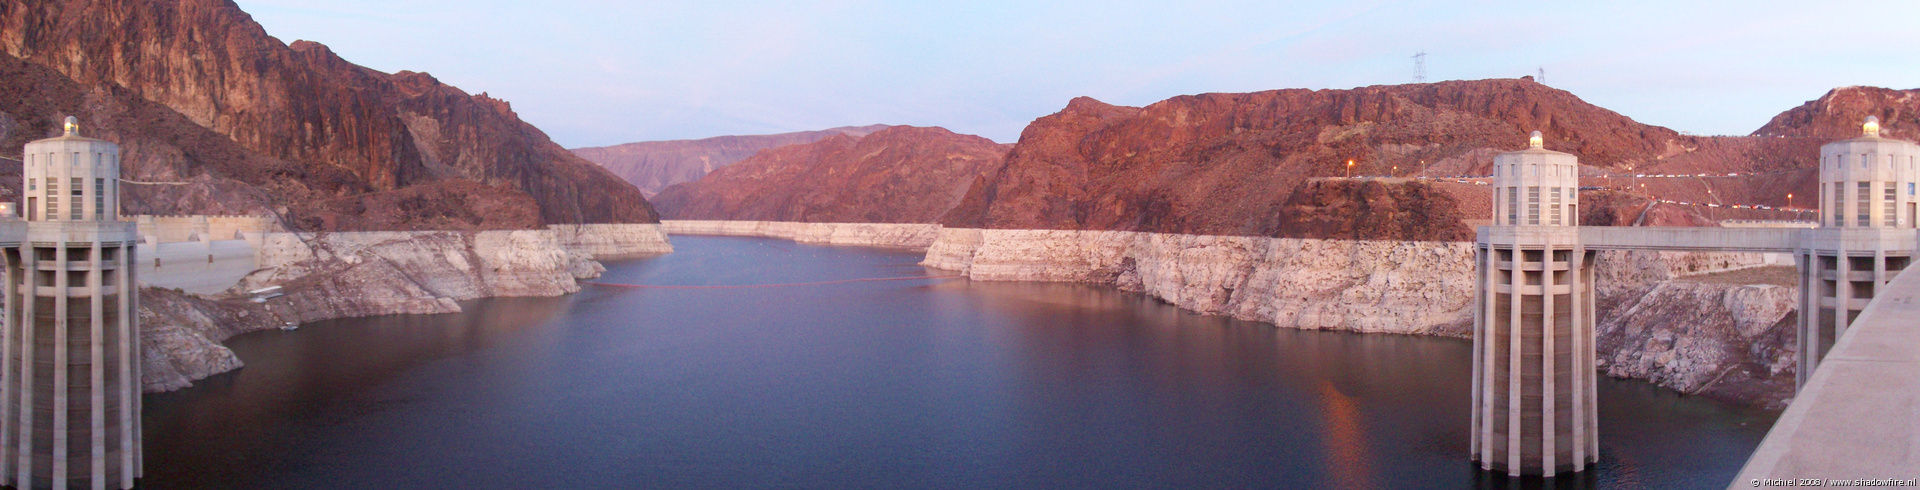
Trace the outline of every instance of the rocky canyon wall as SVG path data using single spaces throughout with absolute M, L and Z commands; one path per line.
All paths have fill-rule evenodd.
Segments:
M 963 272 L 971 279 L 997 281 L 1060 281 L 1110 284 L 1125 290 L 1138 291 L 1192 311 L 1271 323 L 1284 327 L 1453 336 L 1470 336 L 1472 293 L 1472 247 L 1471 243 L 1300 239 L 1102 231 L 968 229 L 945 229 L 928 251 L 924 266 Z
M 1598 365 L 1612 376 L 1647 380 L 1675 390 L 1779 409 L 1793 395 L 1798 311 L 1797 270 L 1792 267 L 1790 258 L 1755 254 L 1658 252 L 1606 253 L 1596 265 Z
M 792 240 L 800 243 L 851 246 L 866 246 L 896 248 L 927 248 L 940 236 L 941 226 L 933 224 L 858 223 L 820 223 L 765 221 L 681 220 L 663 220 L 661 225 L 667 234 L 738 236 L 768 237 Z
M 144 392 L 172 391 L 190 386 L 192 382 L 212 375 L 240 368 L 242 364 L 238 356 L 220 343 L 234 335 L 271 328 L 283 324 L 261 305 L 239 300 L 214 300 L 175 290 L 149 287 L 139 289 L 139 310 L 142 380 Z
M 672 251 L 659 225 L 647 224 L 562 225 L 546 230 L 394 232 L 277 233 L 265 235 L 257 251 L 259 269 L 241 280 L 229 294 L 214 299 L 161 288 L 143 288 L 141 302 L 144 385 L 149 392 L 186 388 L 192 381 L 240 367 L 242 362 L 220 342 L 242 333 L 328 319 L 381 315 L 461 312 L 459 302 L 483 297 L 554 296 L 580 291 L 579 279 L 595 277 L 605 269 L 594 259 L 644 256 Z M 247 302 L 244 292 L 272 286 L 280 286 L 285 294 L 262 303 Z
M 593 259 L 602 260 L 642 257 L 670 253 L 674 250 L 660 224 L 569 224 L 549 226 L 561 246 L 571 252 L 590 254 Z
M 945 228 L 928 248 L 924 266 L 960 272 L 975 280 L 1078 282 L 1105 284 L 1146 294 L 1188 310 L 1296 328 L 1465 337 L 1471 336 L 1474 272 L 1472 243 L 1302 239 L 1106 231 L 969 229 Z M 1775 407 L 1791 394 L 1794 290 L 1790 285 L 1759 284 L 1740 276 L 1714 278 L 1735 271 L 1753 270 L 1776 263 L 1759 254 L 1602 252 L 1594 270 L 1600 311 L 1598 355 L 1610 375 L 1648 380 L 1686 393 L 1700 393 L 1751 404 Z
M 731 135 L 692 140 L 646 141 L 603 147 L 576 148 L 569 151 L 605 168 L 634 185 L 649 199 L 668 186 L 697 180 L 716 169 L 741 161 L 763 150 L 785 146 L 810 143 L 834 135 L 863 136 L 890 127 L 884 124 L 855 127 L 840 127 L 823 130 L 761 135 Z

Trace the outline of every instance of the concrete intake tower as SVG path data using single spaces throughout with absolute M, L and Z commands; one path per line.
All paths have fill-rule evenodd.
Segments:
M 1623 227 L 1579 227 L 1577 221 L 1578 161 L 1573 155 L 1545 150 L 1536 131 L 1528 149 L 1495 156 L 1493 224 L 1477 230 L 1471 431 L 1472 459 L 1483 469 L 1511 474 L 1548 476 L 1582 471 L 1597 460 L 1594 252 L 1603 250 L 1698 251 L 1794 254 L 1800 273 L 1800 326 L 1797 359 L 1798 385 L 1806 386 L 1857 319 L 1920 251 L 1920 144 L 1881 137 L 1878 119 L 1868 117 L 1860 137 L 1826 144 L 1820 148 L 1820 221 L 1817 228 Z
M 0 203 L 0 255 L 4 260 L 4 350 L 0 356 L 0 481 L 17 488 L 132 488 L 142 473 L 140 429 L 141 373 L 134 253 L 137 236 L 135 223 L 120 220 L 118 196 L 120 151 L 116 143 L 80 137 L 77 122 L 69 116 L 62 136 L 27 143 L 23 159 L 23 216 L 16 217 L 14 203 Z
M 1477 272 L 1473 354 L 1472 457 L 1483 469 L 1518 475 L 1543 475 L 1581 471 L 1597 460 L 1596 371 L 1594 367 L 1595 312 L 1592 274 L 1593 254 L 1582 245 L 1578 227 L 1578 159 L 1573 155 L 1544 149 L 1541 133 L 1533 132 L 1528 149 L 1496 155 L 1493 174 L 1494 219 L 1476 246 Z

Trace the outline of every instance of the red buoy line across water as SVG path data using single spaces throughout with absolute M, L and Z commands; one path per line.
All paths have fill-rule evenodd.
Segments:
M 640 289 L 738 289 L 761 288 L 796 287 L 830 285 L 865 282 L 952 279 L 965 278 L 961 275 L 947 275 L 945 276 L 920 276 L 869 278 L 793 283 L 760 284 L 740 285 L 660 285 L 630 284 L 599 282 L 585 282 L 585 284 L 610 287 Z

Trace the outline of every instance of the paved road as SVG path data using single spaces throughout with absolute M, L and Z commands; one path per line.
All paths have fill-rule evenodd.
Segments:
M 212 294 L 224 291 L 256 268 L 255 252 L 249 244 L 241 239 L 204 243 L 196 242 L 162 243 L 156 247 L 141 245 L 136 256 L 139 262 L 138 277 L 143 285 L 181 289 L 195 294 Z M 156 257 L 160 260 L 157 269 L 155 262 Z

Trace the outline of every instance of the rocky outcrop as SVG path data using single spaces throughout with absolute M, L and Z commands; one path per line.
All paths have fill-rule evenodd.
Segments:
M 889 127 L 885 124 L 855 127 L 841 127 L 824 130 L 762 135 L 732 135 L 693 140 L 678 140 L 639 142 L 603 147 L 575 148 L 572 152 L 607 169 L 635 186 L 649 199 L 668 186 L 697 180 L 716 169 L 735 163 L 766 149 L 814 142 L 832 135 L 863 136 Z
M 924 224 L 869 223 L 816 223 L 749 221 L 691 220 L 663 220 L 662 226 L 666 233 L 676 235 L 710 235 L 778 238 L 811 244 L 925 249 L 940 236 L 940 225 Z
M 1604 254 L 1596 266 L 1598 364 L 1610 375 L 1647 380 L 1679 391 L 1779 409 L 1793 394 L 1798 295 L 1790 260 L 1756 254 L 1650 252 Z
M 483 95 L 470 95 L 419 72 L 384 73 L 348 63 L 317 42 L 280 43 L 229 0 L 133 1 L 69 0 L 0 0 L 0 48 L 10 60 L 18 60 L 68 81 L 73 90 L 60 90 L 53 109 L 110 114 L 114 105 L 127 106 L 152 117 L 106 117 L 88 125 L 93 134 L 130 142 L 123 149 L 129 176 L 197 183 L 188 188 L 154 192 L 205 202 L 240 202 L 281 211 L 289 227 L 306 230 L 430 229 L 526 229 L 561 223 L 641 223 L 658 221 L 650 206 L 632 186 L 551 142 L 542 132 L 520 120 L 506 102 Z M 31 107 L 39 102 L 7 102 L 28 115 L 25 137 L 45 136 L 57 119 Z M 158 214 L 197 214 L 214 210 L 176 207 L 158 196 L 137 196 L 152 207 L 135 211 Z M 189 138 L 175 142 L 174 132 Z
M 1470 335 L 1472 293 L 1472 244 L 1457 242 L 1361 241 L 1166 234 L 1108 231 L 948 229 L 928 250 L 924 266 L 961 272 L 974 280 L 1076 282 L 1105 284 L 1143 293 L 1192 311 L 1271 323 L 1293 328 L 1455 336 Z
M 1865 116 L 1876 116 L 1881 120 L 1883 136 L 1909 140 L 1920 140 L 1920 89 L 1899 90 L 1875 87 L 1852 86 L 1832 89 L 1821 97 L 1777 115 L 1765 125 L 1754 132 L 1753 136 L 1803 138 L 1835 140 L 1859 136 Z
M 579 291 L 574 272 L 584 270 L 575 263 L 586 259 L 563 248 L 554 233 L 548 230 L 465 232 L 351 232 L 318 234 L 278 233 L 267 235 L 257 253 L 260 270 L 243 278 L 237 287 L 240 291 L 282 285 L 287 294 L 273 302 L 280 314 L 296 322 L 359 316 L 458 312 L 458 301 L 496 296 L 555 296 Z
M 257 250 L 258 270 L 242 279 L 231 291 L 238 293 L 279 285 L 284 295 L 257 304 L 236 293 L 212 299 L 167 289 L 143 288 L 140 313 L 145 359 L 144 383 L 150 392 L 180 389 L 201 378 L 241 367 L 240 360 L 219 343 L 236 334 L 328 319 L 395 314 L 448 313 L 462 311 L 459 302 L 483 297 L 552 296 L 578 292 L 580 279 L 595 277 L 606 269 L 593 259 L 601 253 L 614 257 L 631 257 L 670 249 L 657 224 L 637 225 L 603 224 L 552 230 L 401 232 L 275 233 L 264 235 Z
M 945 228 L 928 248 L 923 266 L 960 272 L 973 280 L 1075 282 L 1103 284 L 1146 294 L 1188 310 L 1296 328 L 1467 337 L 1471 335 L 1474 272 L 1472 243 L 1301 239 L 1095 231 L 966 229 Z M 1686 393 L 1703 393 L 1746 403 L 1775 405 L 1791 394 L 1794 288 L 1742 279 L 1704 281 L 1715 274 L 1767 266 L 1773 262 L 1758 254 L 1607 252 L 1600 255 L 1594 272 L 1601 322 L 1596 328 L 1598 354 L 1610 375 L 1648 380 Z
M 1299 238 L 1460 241 L 1472 240 L 1475 232 L 1466 225 L 1458 204 L 1448 193 L 1437 191 L 1431 183 L 1396 179 L 1321 179 L 1309 181 L 1294 193 L 1279 210 L 1277 229 L 1288 230 L 1288 236 Z
M 122 150 L 122 178 L 142 182 L 176 182 L 168 185 L 122 185 L 121 208 L 124 214 L 260 214 L 272 208 L 271 202 L 240 179 L 248 178 L 223 172 L 207 175 L 206 168 L 218 168 L 266 174 L 287 170 L 291 164 L 254 155 L 224 136 L 205 129 L 172 110 L 120 90 L 83 86 L 48 68 L 0 53 L 0 109 L 0 154 L 17 161 L 25 142 L 58 134 L 60 121 L 69 114 L 80 118 L 84 135 L 118 142 Z M 0 197 L 17 203 L 22 180 L 18 163 L 0 164 Z
M 1288 90 L 1179 96 L 1141 108 L 1114 106 L 1083 97 L 1072 100 L 1063 111 L 1033 121 L 1008 155 L 1004 171 L 971 191 L 963 203 L 941 221 L 949 227 L 1020 229 L 1069 229 L 1298 237 L 1300 232 L 1272 219 L 1309 178 L 1346 176 L 1350 159 L 1352 175 L 1409 175 L 1424 171 L 1440 175 L 1485 174 L 1494 152 L 1521 148 L 1529 131 L 1545 131 L 1549 148 L 1578 154 L 1589 165 L 1610 165 L 1660 154 L 1680 134 L 1640 123 L 1582 101 L 1568 93 L 1525 80 L 1479 80 L 1332 90 Z
M 569 251 L 586 254 L 590 258 L 601 260 L 643 257 L 670 253 L 674 250 L 660 224 L 587 224 L 583 225 L 550 225 L 551 229 L 561 247 Z
M 141 329 L 142 373 L 144 392 L 170 391 L 187 387 L 193 382 L 211 375 L 240 368 L 242 364 L 238 357 L 221 343 L 234 335 L 276 327 L 283 323 L 261 305 L 235 300 L 214 300 L 170 289 L 142 288 L 139 292 L 139 324 Z
M 1348 219 L 1336 211 L 1289 220 L 1275 219 L 1303 199 L 1321 199 L 1326 191 L 1309 187 L 1311 179 L 1348 176 L 1484 176 L 1497 153 L 1521 148 L 1529 130 L 1544 131 L 1547 148 L 1577 154 L 1584 166 L 1582 185 L 1618 188 L 1637 195 L 1696 204 L 1692 209 L 1655 206 L 1656 222 L 1682 223 L 1699 213 L 1708 224 L 1724 219 L 1791 219 L 1795 213 L 1734 207 L 1730 205 L 1786 206 L 1786 194 L 1815 195 L 1818 144 L 1858 134 L 1860 118 L 1870 113 L 1907 129 L 1889 134 L 1920 139 L 1920 100 L 1909 91 L 1863 88 L 1842 89 L 1780 117 L 1753 136 L 1714 137 L 1683 135 L 1666 128 L 1642 124 L 1561 91 L 1525 80 L 1479 80 L 1327 90 L 1288 90 L 1179 96 L 1142 107 L 1115 106 L 1083 97 L 1030 124 L 1009 154 L 1003 170 L 978 184 L 940 223 L 959 228 L 1102 230 L 1314 238 L 1330 223 Z M 1404 214 L 1426 210 L 1422 201 L 1382 202 L 1374 211 Z M 1452 189 L 1460 201 L 1486 200 L 1487 187 Z M 1405 227 L 1388 227 L 1373 235 L 1342 236 L 1357 239 L 1389 239 Z M 1410 240 L 1443 240 L 1448 227 L 1424 227 L 1440 234 Z M 1664 175 L 1658 178 L 1630 179 L 1628 173 Z
M 861 137 L 835 135 L 813 143 L 769 149 L 734 165 L 719 169 L 695 182 L 673 185 L 653 198 L 665 217 L 672 219 L 793 221 L 802 222 L 933 223 L 959 201 L 971 184 L 998 170 L 1006 147 L 977 136 L 956 134 L 942 128 L 895 126 Z
M 1665 226 L 1702 227 L 1719 226 L 1716 222 L 1699 212 L 1701 208 L 1662 203 L 1644 196 L 1611 190 L 1582 191 L 1579 197 L 1580 226 Z

